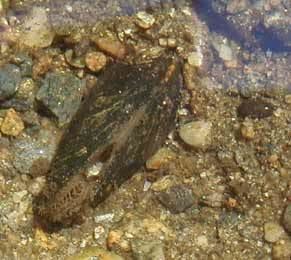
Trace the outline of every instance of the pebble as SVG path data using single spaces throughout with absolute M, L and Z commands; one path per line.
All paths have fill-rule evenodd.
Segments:
M 289 204 L 286 208 L 283 215 L 282 222 L 283 225 L 286 231 L 291 234 L 291 204 Z
M 209 245 L 207 236 L 205 235 L 201 235 L 196 238 L 196 242 L 198 246 L 204 249 L 207 249 Z
M 241 133 L 242 137 L 248 140 L 253 140 L 255 136 L 255 131 L 252 123 L 250 122 L 243 122 L 243 123 L 240 130 L 241 130 Z
M 164 148 L 159 149 L 153 156 L 146 161 L 146 168 L 149 170 L 157 170 L 161 168 L 164 165 L 171 161 L 175 158 L 175 155 L 173 151 L 166 147 L 162 147 Z
M 274 110 L 274 106 L 268 102 L 265 101 L 260 99 L 245 99 L 247 100 L 243 100 L 237 109 L 238 116 L 242 118 L 249 117 L 247 118 L 258 119 L 269 117 L 272 116 Z
M 32 71 L 33 61 L 31 57 L 24 53 L 19 53 L 12 57 L 12 62 L 18 66 L 19 66 L 21 73 L 22 77 L 31 77 L 32 75 Z
M 19 135 L 23 130 L 25 128 L 24 125 L 24 124 L 21 118 L 15 110 L 11 108 L 7 112 L 1 125 L 1 132 L 6 135 L 15 137 Z
M 76 68 L 83 69 L 85 66 L 85 62 L 83 57 L 73 57 L 75 56 L 73 50 L 70 49 L 66 51 L 64 55 L 66 59 L 67 63 Z
M 71 121 L 72 118 L 75 114 L 79 107 L 85 86 L 84 82 L 72 74 L 70 73 L 48 73 L 45 78 L 36 96 L 37 101 L 52 114 L 57 118 L 59 126 L 63 126 Z
M 203 56 L 202 52 L 199 52 L 198 51 L 190 53 L 187 59 L 187 61 L 190 66 L 197 67 L 201 67 L 203 63 Z
M 131 250 L 129 242 L 125 239 L 124 234 L 124 232 L 119 230 L 111 230 L 108 235 L 107 240 L 107 246 L 110 250 L 117 247 L 117 248 L 122 249 L 122 250 L 127 252 Z
M 148 259 L 155 260 L 166 260 L 163 248 L 163 244 L 159 241 L 144 241 L 140 239 L 136 239 L 131 242 L 131 243 L 133 255 L 134 260 L 144 260 Z
M 272 243 L 276 242 L 281 238 L 284 233 L 284 229 L 278 224 L 274 222 L 268 222 L 264 224 L 264 239 L 268 242 Z
M 108 251 L 100 247 L 94 246 L 89 246 L 91 247 L 86 247 L 83 249 L 82 249 L 80 253 L 75 254 L 75 255 L 64 258 L 66 260 L 87 260 L 91 259 L 105 260 L 121 260 L 125 259 L 118 255 L 113 252 Z
M 112 222 L 114 218 L 114 213 L 109 213 L 102 215 L 98 215 L 94 217 L 94 219 L 95 223 L 108 222 Z
M 179 135 L 184 142 L 194 148 L 200 148 L 204 149 L 208 147 L 211 143 L 211 134 L 212 124 L 209 122 L 202 120 L 200 121 L 195 121 L 187 123 L 181 126 L 179 130 Z
M 8 64 L 6 65 L 0 69 L 0 101 L 2 101 L 11 97 L 15 94 L 18 88 L 21 81 L 21 73 L 19 68 L 15 65 L 12 64 Z
M 25 78 L 19 83 L 19 88 L 14 97 L 6 103 L 9 104 L 10 102 L 11 107 L 13 107 L 18 111 L 26 111 L 32 109 L 34 105 L 36 92 L 37 94 L 38 87 L 34 80 L 30 78 Z
M 194 204 L 194 197 L 191 189 L 183 185 L 177 185 L 170 187 L 168 190 L 160 192 L 157 196 L 158 199 L 160 203 L 164 206 L 173 214 L 177 214 L 183 212 Z
M 11 147 L 12 151 L 14 152 L 13 165 L 15 169 L 23 174 L 29 174 L 35 177 L 45 174 L 48 169 L 50 165 L 50 162 L 55 152 L 57 144 L 57 140 L 55 132 L 41 129 L 34 137 L 26 136 L 26 138 L 19 138 L 14 141 Z
M 167 38 L 160 38 L 159 41 L 159 45 L 163 47 L 166 47 L 168 45 L 168 41 Z
M 229 61 L 233 60 L 233 55 L 232 50 L 228 45 L 224 44 L 222 44 L 221 46 L 220 44 L 219 53 L 219 57 L 225 61 Z
M 177 46 L 177 40 L 174 38 L 168 38 L 167 43 L 167 44 L 169 48 L 176 48 Z
M 127 50 L 125 46 L 119 41 L 115 39 L 107 38 L 99 38 L 97 39 L 93 40 L 96 44 L 98 48 L 114 58 L 119 59 L 124 59 L 127 53 Z
M 141 11 L 136 14 L 136 23 L 140 28 L 144 29 L 148 29 L 152 27 L 155 22 L 155 17 L 147 12 Z
M 106 66 L 107 60 L 106 56 L 103 53 L 99 52 L 88 52 L 85 57 L 85 62 L 88 69 L 94 72 L 97 72 L 104 68 Z
M 21 43 L 29 47 L 34 48 L 44 48 L 50 46 L 54 38 L 55 34 L 50 25 L 45 8 L 39 7 L 34 7 L 32 8 L 31 13 L 24 22 L 21 29 L 21 34 L 20 39 Z

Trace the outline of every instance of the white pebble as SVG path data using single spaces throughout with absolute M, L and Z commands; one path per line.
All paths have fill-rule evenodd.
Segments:
M 284 233 L 284 229 L 278 224 L 274 222 L 266 222 L 264 226 L 264 237 L 267 242 L 271 242 L 272 243 L 276 242 L 281 238 Z
M 194 121 L 186 124 L 180 127 L 179 134 L 182 140 L 187 144 L 195 148 L 201 148 L 203 149 L 208 147 L 211 143 L 211 134 L 212 124 L 209 122 L 202 120 L 200 121 Z

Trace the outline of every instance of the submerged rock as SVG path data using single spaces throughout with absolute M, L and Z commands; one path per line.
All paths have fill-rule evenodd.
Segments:
M 70 122 L 72 118 L 75 114 L 78 109 L 80 103 L 82 98 L 85 85 L 82 80 L 78 79 L 77 77 L 70 73 L 50 73 L 46 75 L 46 76 L 40 89 L 37 94 L 36 98 L 44 108 L 57 118 L 59 126 L 62 126 Z
M 15 94 L 19 86 L 21 80 L 21 76 L 20 69 L 16 66 L 12 64 L 8 64 L 1 68 L 0 71 L 0 101 L 2 101 L 9 98 Z
M 165 140 L 170 130 L 174 128 L 176 112 L 179 100 L 179 90 L 181 82 L 178 66 L 172 58 L 160 58 L 151 63 L 140 65 L 130 65 L 119 63 L 114 64 L 106 70 L 98 79 L 97 86 L 91 89 L 91 92 L 83 103 L 64 135 L 60 143 L 47 178 L 48 185 L 41 196 L 34 199 L 34 213 L 41 221 L 56 224 L 71 224 L 88 204 L 95 206 L 107 196 L 113 188 L 120 185 L 134 174 L 145 162 L 151 156 L 155 153 Z M 96 164 L 99 170 L 94 175 L 90 174 L 92 168 L 96 169 Z
M 191 190 L 185 186 L 181 185 L 177 185 L 169 188 L 168 190 L 160 192 L 158 195 L 158 199 L 162 205 L 164 205 L 171 213 L 176 214 L 183 212 L 188 208 L 190 208 L 194 203 L 194 198 L 193 194 Z
M 208 148 L 211 143 L 212 136 L 211 135 L 212 126 L 211 122 L 207 122 L 207 121 L 202 120 L 200 121 L 193 121 L 185 124 L 180 127 L 179 131 L 179 135 L 182 140 L 187 144 L 194 148 L 200 149 L 199 148 L 205 149 Z
M 52 29 L 48 19 L 47 13 L 45 9 L 46 8 L 38 7 L 33 7 L 30 14 L 24 22 L 22 27 L 20 41 L 25 45 L 32 48 L 42 48 L 50 46 L 54 38 L 55 33 Z

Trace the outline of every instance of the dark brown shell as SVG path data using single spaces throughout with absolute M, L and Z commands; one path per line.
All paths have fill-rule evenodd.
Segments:
M 117 63 L 108 68 L 98 79 L 97 86 L 92 89 L 88 99 L 82 105 L 68 128 L 61 141 L 47 178 L 47 186 L 43 193 L 34 200 L 34 211 L 36 216 L 49 223 L 71 224 L 76 215 L 80 214 L 86 204 L 95 206 L 105 198 L 113 188 L 120 185 L 134 174 L 144 163 L 164 142 L 169 132 L 174 128 L 176 112 L 179 100 L 179 89 L 181 85 L 181 78 L 177 63 L 170 58 L 160 58 L 152 63 L 141 65 L 130 65 Z M 101 171 L 90 177 L 89 172 L 98 165 Z

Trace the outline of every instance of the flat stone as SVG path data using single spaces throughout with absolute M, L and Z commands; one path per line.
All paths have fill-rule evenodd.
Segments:
M 68 73 L 60 73 L 56 72 L 47 74 L 36 96 L 37 101 L 48 111 L 57 118 L 59 126 L 62 126 L 70 122 L 72 118 L 75 114 L 79 107 L 85 86 L 84 82 L 72 74 Z

